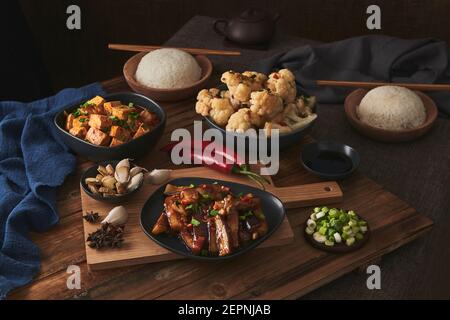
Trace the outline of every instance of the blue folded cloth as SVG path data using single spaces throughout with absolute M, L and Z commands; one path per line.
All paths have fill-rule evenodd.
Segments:
M 57 187 L 62 185 L 67 175 L 76 168 L 76 158 L 62 142 L 58 140 L 53 118 L 57 112 L 94 96 L 104 94 L 102 87 L 96 83 L 77 89 L 66 89 L 52 97 L 30 103 L 25 103 L 8 101 L 0 102 L 0 299 L 4 299 L 9 291 L 15 288 L 29 283 L 39 270 L 40 266 L 39 249 L 29 238 L 30 231 L 43 232 L 48 230 L 57 223 L 59 219 L 56 207 L 56 193 Z

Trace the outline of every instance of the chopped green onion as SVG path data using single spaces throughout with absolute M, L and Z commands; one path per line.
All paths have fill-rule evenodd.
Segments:
M 193 226 L 199 226 L 200 225 L 200 221 L 199 221 L 194 218 L 192 218 L 191 223 Z
M 211 210 L 209 213 L 210 216 L 215 216 L 219 214 L 219 211 L 217 210 Z

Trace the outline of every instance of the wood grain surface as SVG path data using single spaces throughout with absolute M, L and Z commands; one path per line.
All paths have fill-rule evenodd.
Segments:
M 303 239 L 302 231 L 304 222 L 311 208 L 288 209 L 288 219 L 294 233 L 294 242 L 280 247 L 255 250 L 242 257 L 222 263 L 203 263 L 199 261 L 177 260 L 98 271 L 89 270 L 86 260 L 79 181 L 81 172 L 93 164 L 83 159 L 79 159 L 77 172 L 69 177 L 59 192 L 58 204 L 61 220 L 58 226 L 45 234 L 33 234 L 33 240 L 41 248 L 42 264 L 40 273 L 30 285 L 17 289 L 10 295 L 11 299 L 186 299 L 186 291 L 191 299 L 255 298 L 262 299 L 292 299 L 297 298 L 417 238 L 432 227 L 432 221 L 415 210 L 371 180 L 358 173 L 340 184 L 344 197 L 341 207 L 356 210 L 371 226 L 371 239 L 362 250 L 343 255 L 328 254 L 313 248 Z M 281 157 L 280 171 L 273 179 L 278 187 L 296 186 L 300 180 L 304 183 L 315 183 L 321 181 L 304 170 L 298 162 L 300 144 L 284 151 L 286 156 Z M 176 103 L 163 104 L 168 116 L 167 128 L 163 137 L 155 150 L 167 143 L 173 129 L 182 127 L 193 129 L 193 119 L 198 119 L 193 110 L 194 102 L 190 100 Z M 166 167 L 170 160 L 165 153 L 153 152 L 136 163 L 149 168 Z M 78 265 L 81 270 L 81 290 L 68 290 L 66 284 L 68 275 L 66 271 L 69 265 Z M 111 92 L 127 90 L 126 84 L 121 77 L 103 83 L 104 87 Z M 304 142 L 312 141 L 307 138 Z

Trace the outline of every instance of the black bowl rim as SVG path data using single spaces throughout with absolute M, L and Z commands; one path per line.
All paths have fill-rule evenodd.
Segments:
M 245 133 L 240 133 L 236 132 L 228 131 L 215 123 L 209 116 L 203 116 L 203 117 L 207 122 L 215 128 L 219 130 L 223 133 L 238 137 L 245 137 L 252 138 L 252 136 L 250 136 Z M 302 128 L 297 129 L 289 133 L 279 135 L 279 139 L 290 137 L 291 137 L 302 132 L 307 130 L 308 129 L 316 122 L 317 118 L 316 116 L 316 119 L 315 119 L 306 126 Z M 265 137 L 270 141 L 271 137 Z M 257 136 L 253 138 L 259 138 L 259 136 Z M 257 130 L 261 130 L 263 129 L 259 129 Z
M 195 260 L 212 261 L 220 261 L 229 260 L 239 256 L 257 247 L 267 240 L 281 225 L 286 217 L 286 209 L 282 201 L 278 197 L 267 191 L 239 183 L 222 180 L 196 177 L 181 177 L 179 178 L 172 179 L 162 185 L 150 195 L 142 207 L 140 217 L 140 226 L 144 233 L 152 240 L 159 245 L 175 253 Z M 221 257 L 216 256 L 208 257 L 197 255 L 187 252 L 182 252 L 172 248 L 171 246 L 165 244 L 159 240 L 148 231 L 146 229 L 143 225 L 143 221 L 144 209 L 151 198 L 154 194 L 161 191 L 168 183 L 175 183 L 175 181 L 181 179 L 194 179 L 222 183 L 242 186 L 246 188 L 255 189 L 259 190 L 269 195 L 274 198 L 280 203 L 283 210 L 282 216 L 278 223 L 262 237 L 246 246 L 242 249 L 233 254 Z
M 130 144 L 140 140 L 148 135 L 161 128 L 165 126 L 167 116 L 163 108 L 157 103 L 153 100 L 143 95 L 129 91 L 123 91 L 125 92 L 111 93 L 104 96 L 106 101 L 110 96 L 121 95 L 132 95 L 143 98 L 147 100 L 153 104 L 160 110 L 162 115 L 162 119 L 160 119 L 160 123 L 152 130 L 137 138 L 120 145 L 112 147 L 106 146 L 98 146 L 81 139 L 72 135 L 63 128 L 60 127 L 57 120 L 63 113 L 70 109 L 74 108 L 77 105 L 73 105 L 64 109 L 56 114 L 53 120 L 55 126 L 63 133 L 73 139 L 91 147 L 96 148 L 102 150 L 114 150 L 125 147 Z M 144 106 L 139 106 L 148 110 L 148 107 Z
M 356 149 L 346 144 L 337 142 L 329 141 L 320 141 L 309 143 L 302 148 L 300 154 L 300 160 L 304 168 L 308 171 L 319 176 L 330 178 L 338 179 L 343 177 L 347 177 L 357 170 L 360 164 L 360 158 L 359 154 Z M 350 170 L 343 173 L 336 174 L 328 173 L 321 172 L 313 169 L 306 165 L 304 160 L 303 151 L 307 148 L 311 148 L 318 145 L 330 145 L 338 147 L 344 147 L 349 149 L 356 157 L 355 161 L 350 157 L 351 162 L 352 160 L 352 167 Z M 321 150 L 330 150 L 322 148 Z
M 134 194 L 139 191 L 144 184 L 143 181 L 140 186 L 134 190 L 130 192 L 120 196 L 114 197 L 105 197 L 98 195 L 96 195 L 89 190 L 85 182 L 85 179 L 88 178 L 87 173 L 88 171 L 101 165 L 106 166 L 104 165 L 110 164 L 115 167 L 120 160 L 107 160 L 109 161 L 104 161 L 96 163 L 95 165 L 91 166 L 84 171 L 80 179 L 80 184 L 85 193 L 93 199 L 101 202 L 118 203 L 124 201 L 130 196 Z M 135 165 L 131 163 L 133 166 L 130 167 L 130 170 Z

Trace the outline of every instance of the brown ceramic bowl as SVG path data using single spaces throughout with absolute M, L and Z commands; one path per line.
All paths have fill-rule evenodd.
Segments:
M 136 92 L 158 101 L 179 101 L 190 97 L 197 94 L 200 90 L 204 88 L 212 73 L 213 67 L 211 62 L 205 55 L 197 55 L 195 58 L 202 70 L 201 79 L 194 83 L 188 87 L 172 89 L 161 89 L 148 87 L 137 82 L 135 75 L 138 65 L 143 56 L 147 54 L 147 52 L 141 52 L 130 58 L 125 64 L 123 68 L 123 74 L 129 86 Z
M 416 139 L 422 136 L 431 129 L 437 117 L 438 110 L 433 100 L 428 96 L 421 92 L 415 91 L 415 92 L 422 100 L 426 109 L 426 119 L 423 125 L 417 128 L 397 131 L 382 129 L 374 127 L 360 121 L 357 115 L 356 110 L 364 96 L 368 93 L 368 90 L 362 89 L 357 89 L 347 96 L 345 100 L 345 111 L 348 120 L 353 127 L 362 134 L 378 141 L 395 143 L 409 141 Z

